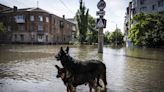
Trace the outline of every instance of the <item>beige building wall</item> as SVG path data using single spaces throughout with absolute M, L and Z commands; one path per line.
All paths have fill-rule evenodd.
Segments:
M 3 21 L 6 26 L 6 31 L 10 32 L 12 36 L 11 39 L 10 37 L 11 42 L 30 43 L 42 43 L 49 44 L 47 43 L 54 44 L 61 44 L 68 43 L 71 41 L 72 37 L 73 26 L 75 26 L 76 25 L 66 20 L 65 19 L 64 17 L 62 18 L 43 10 L 39 8 L 29 8 L 25 9 L 14 9 L 10 11 L 3 12 L 1 16 L 0 17 L 4 19 L 0 21 Z

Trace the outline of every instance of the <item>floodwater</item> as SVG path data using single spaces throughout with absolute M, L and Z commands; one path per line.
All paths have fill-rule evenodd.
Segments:
M 106 92 L 164 92 L 164 49 L 157 49 L 135 48 L 118 48 L 104 47 L 104 54 L 97 54 L 97 46 L 70 46 L 70 55 L 76 59 L 85 60 L 92 59 L 96 59 L 100 60 L 106 64 L 107 70 L 107 81 L 108 83 Z M 61 79 L 57 79 L 56 76 L 57 71 L 54 64 L 61 65 L 60 62 L 55 60 L 54 56 L 59 50 L 61 46 L 59 45 L 0 45 L 0 92 L 66 92 L 66 89 Z M 89 92 L 88 86 L 82 85 L 83 86 L 78 86 L 76 92 Z M 63 46 L 64 48 L 67 46 Z

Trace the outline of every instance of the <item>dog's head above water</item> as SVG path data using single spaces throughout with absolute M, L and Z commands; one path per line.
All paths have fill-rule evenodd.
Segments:
M 54 66 L 57 68 L 57 71 L 58 69 L 56 77 L 59 78 L 64 79 L 66 76 L 66 72 L 64 68 L 61 68 L 57 65 Z
M 64 57 L 68 55 L 69 51 L 69 47 L 67 47 L 65 51 L 64 51 L 62 47 L 61 48 L 57 55 L 55 56 L 58 61 L 62 59 Z

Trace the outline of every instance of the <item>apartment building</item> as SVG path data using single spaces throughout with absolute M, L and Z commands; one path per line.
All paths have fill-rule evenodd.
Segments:
M 62 44 L 69 43 L 74 39 L 72 35 L 74 34 L 75 28 L 75 24 L 72 22 L 66 20 L 64 14 L 62 18 L 55 15 L 38 7 L 34 8 L 27 8 L 19 9 L 15 6 L 12 8 L 6 9 L 1 11 L 0 14 L 0 21 L 6 26 L 5 31 L 2 35 L 1 33 L 0 41 L 2 42 L 9 43 L 11 42 L 14 43 L 35 43 L 54 44 Z M 0 5 L 1 8 L 2 6 L 2 5 Z M 4 7 L 4 4 L 3 6 Z
M 129 4 L 127 8 L 126 9 L 125 17 L 124 26 L 124 30 L 125 36 L 126 46 L 128 46 L 128 47 L 132 45 L 129 39 L 128 38 L 128 32 L 129 34 L 128 30 L 134 25 L 132 24 L 130 24 L 131 19 L 132 21 L 133 16 L 137 14 L 142 12 L 147 13 L 157 13 L 164 14 L 164 0 L 131 0 L 133 1 L 129 2 Z

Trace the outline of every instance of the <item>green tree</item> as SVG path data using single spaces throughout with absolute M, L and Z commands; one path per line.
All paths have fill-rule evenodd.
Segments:
M 123 42 L 123 37 L 124 37 L 120 29 L 116 28 L 117 29 L 113 32 L 111 34 L 109 40 L 110 38 L 110 43 L 116 45 L 122 45 L 124 41 Z
M 131 22 L 133 23 L 133 27 L 129 30 L 129 38 L 132 42 L 134 45 L 139 46 L 153 47 L 162 46 L 164 43 L 164 16 L 159 14 L 147 14 L 141 13 L 135 16 L 134 17 Z
M 109 44 L 110 42 L 110 32 L 108 31 L 106 31 L 104 35 L 104 42 L 105 44 Z
M 91 16 L 89 16 L 88 19 L 88 27 L 87 36 L 86 40 L 88 44 L 98 43 L 98 31 L 95 27 L 96 23 L 96 19 Z
M 81 44 L 84 44 L 82 43 L 86 41 L 86 35 L 88 27 L 88 21 L 89 9 L 86 10 L 86 8 L 82 0 L 80 0 L 80 6 L 78 12 L 77 10 L 76 19 L 78 24 L 79 34 L 79 40 Z
M 4 26 L 2 22 L 0 22 L 0 32 L 4 32 L 5 27 Z

